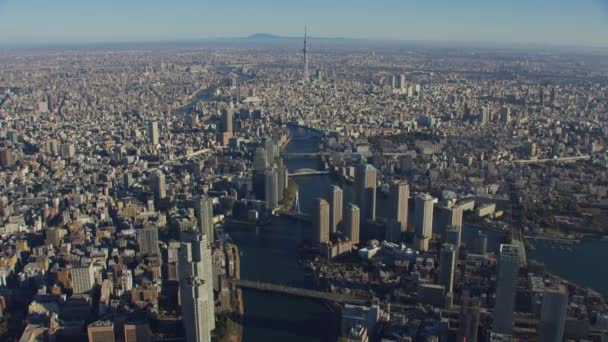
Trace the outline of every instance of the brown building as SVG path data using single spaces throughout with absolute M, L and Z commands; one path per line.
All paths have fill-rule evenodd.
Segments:
M 325 199 L 321 198 L 317 198 L 315 204 L 313 215 L 313 245 L 319 247 L 323 242 L 329 241 L 330 221 L 330 210 L 329 203 Z
M 87 329 L 88 339 L 89 342 L 115 342 L 114 331 L 114 323 L 111 321 L 107 321 L 101 320 L 93 323 L 89 325 Z
M 149 325 L 145 323 L 126 323 L 124 326 L 124 342 L 131 342 L 150 341 L 152 336 Z

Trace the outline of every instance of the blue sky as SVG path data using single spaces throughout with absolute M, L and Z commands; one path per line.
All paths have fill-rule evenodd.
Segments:
M 0 43 L 32 43 L 118 41 L 147 41 L 245 36 L 253 33 L 264 32 L 285 35 L 301 35 L 304 24 L 308 24 L 312 36 L 413 40 L 519 43 L 535 43 L 569 45 L 608 46 L 608 0 L 300 0 L 93 0 L 0 0 Z

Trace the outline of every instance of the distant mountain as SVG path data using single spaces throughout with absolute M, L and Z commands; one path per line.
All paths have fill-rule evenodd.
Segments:
M 256 33 L 244 38 L 249 39 L 283 39 L 288 38 L 268 33 Z

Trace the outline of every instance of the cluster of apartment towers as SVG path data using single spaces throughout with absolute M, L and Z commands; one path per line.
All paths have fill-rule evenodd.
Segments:
M 327 198 L 316 198 L 313 214 L 313 245 L 319 247 L 330 242 L 330 236 L 337 233 L 341 227 L 341 232 L 351 243 L 358 243 L 360 239 L 360 228 L 361 222 L 372 222 L 376 220 L 376 202 L 377 170 L 370 164 L 359 164 L 355 170 L 356 203 L 349 203 L 344 210 L 342 189 L 337 186 L 331 186 Z M 404 181 L 397 181 L 389 185 L 389 197 L 390 213 L 386 227 L 386 240 L 397 242 L 401 240 L 401 233 L 408 231 L 408 214 L 409 184 Z M 428 250 L 433 231 L 433 219 L 434 197 L 424 193 L 416 196 L 414 200 L 415 207 L 413 224 L 415 235 L 414 245 L 417 250 L 424 251 Z M 462 208 L 454 207 L 449 209 L 447 228 L 460 237 L 460 227 L 462 223 Z

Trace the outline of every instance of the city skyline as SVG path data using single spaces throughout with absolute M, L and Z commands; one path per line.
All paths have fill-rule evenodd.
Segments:
M 200 16 L 194 36 L 207 29 L 270 32 L 257 22 L 264 19 L 277 35 L 259 33 L 243 38 L 165 42 L 35 45 L 25 38 L 23 48 L 0 47 L 0 293 L 0 340 L 87 341 L 91 342 L 167 340 L 199 341 L 377 341 L 381 340 L 486 341 L 576 341 L 608 339 L 608 275 L 596 270 L 597 261 L 607 257 L 608 219 L 608 48 L 495 45 L 417 43 L 321 38 L 325 31 L 339 36 L 380 35 L 389 27 L 427 29 L 435 24 L 438 35 L 467 15 L 478 15 L 471 28 L 487 20 L 488 31 L 509 27 L 511 35 L 527 27 L 497 20 L 498 15 L 522 22 L 531 18 L 584 18 L 586 12 L 566 4 L 488 4 L 470 0 L 448 5 L 446 1 L 418 4 L 385 0 L 380 4 L 361 1 L 271 5 L 263 0 L 254 7 L 236 0 L 229 4 L 188 4 L 183 23 Z M 189 26 L 175 24 L 176 10 L 185 11 L 185 2 L 84 3 L 60 0 L 52 3 L 0 1 L 0 22 L 7 13 L 28 13 L 27 20 L 0 23 L 8 35 L 47 32 L 49 37 L 70 26 L 74 37 L 117 32 L 148 32 L 155 40 L 169 26 L 177 37 Z M 571 28 L 567 22 L 558 30 L 539 21 L 535 26 L 558 35 Z M 587 24 L 571 32 L 585 42 Z M 128 26 L 122 25 L 125 13 L 133 16 Z M 269 20 L 268 13 L 290 23 Z
M 182 41 L 203 39 L 244 37 L 262 32 L 283 36 L 298 37 L 302 35 L 302 27 L 308 26 L 309 37 L 341 37 L 355 39 L 513 44 L 569 45 L 607 47 L 608 39 L 604 33 L 608 27 L 608 2 L 596 0 L 588 0 L 575 2 L 539 0 L 532 3 L 519 0 L 506 4 L 488 3 L 476 0 L 460 1 L 456 7 L 444 0 L 436 0 L 425 3 L 401 2 L 386 0 L 381 4 L 371 4 L 357 1 L 346 4 L 339 2 L 286 3 L 276 4 L 266 0 L 252 4 L 241 0 L 225 4 L 206 4 L 183 0 L 169 3 L 134 0 L 124 3 L 113 0 L 100 3 L 83 3 L 70 0 L 64 0 L 48 3 L 38 0 L 0 2 L 0 30 L 6 33 L 0 39 L 0 45 L 163 41 Z

